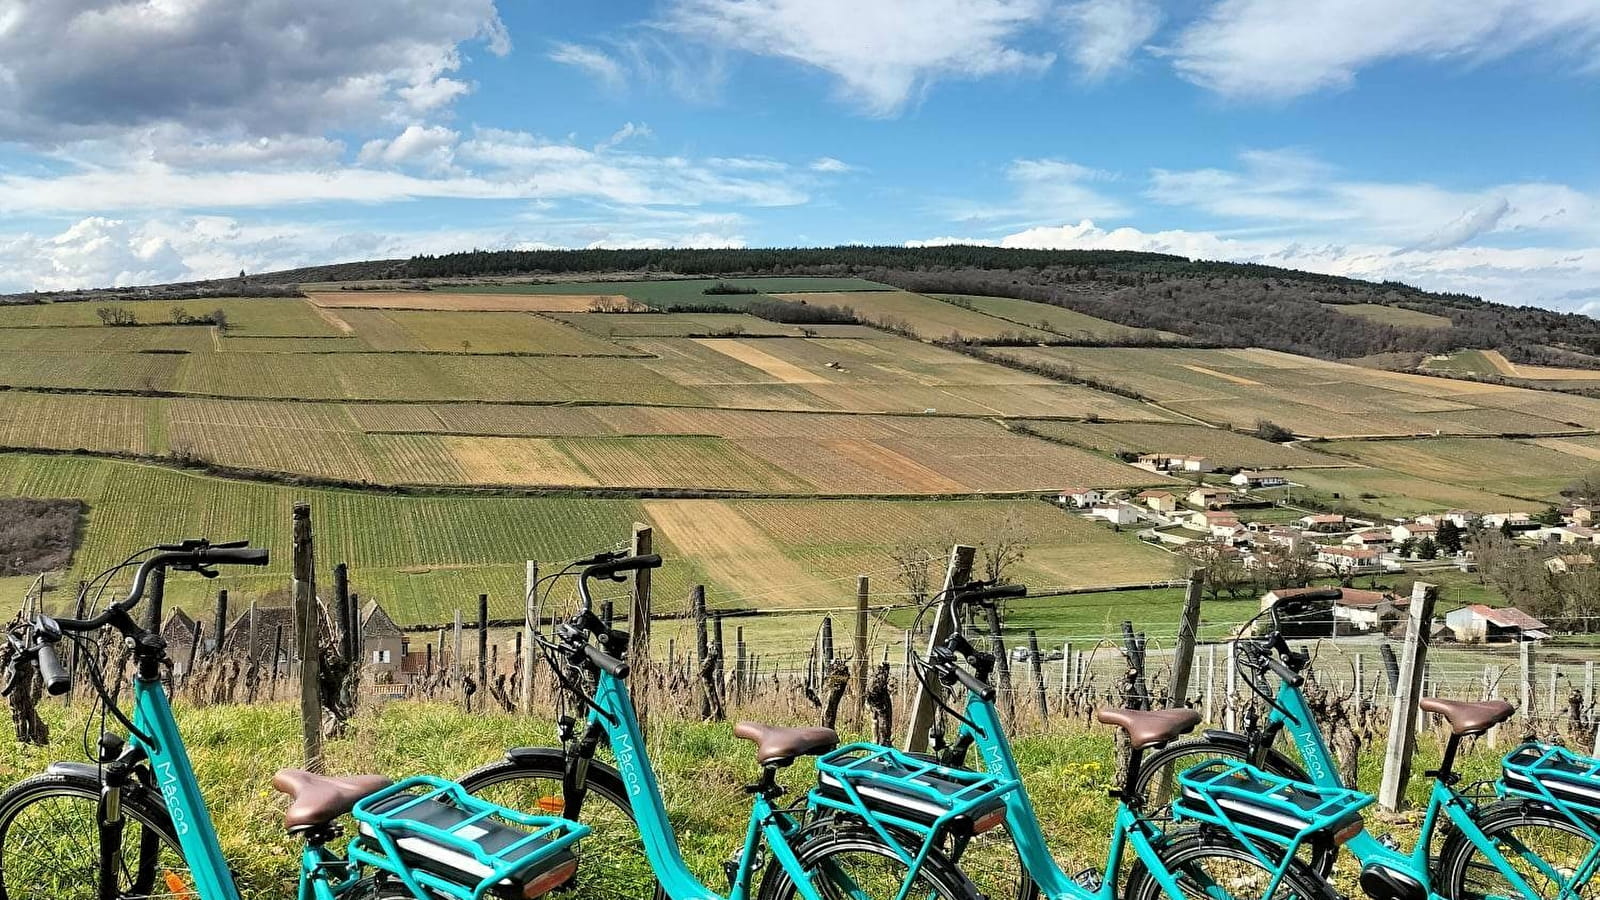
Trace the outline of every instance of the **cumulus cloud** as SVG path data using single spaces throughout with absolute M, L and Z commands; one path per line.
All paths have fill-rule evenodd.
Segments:
M 1242 98 L 1284 99 L 1353 83 L 1360 69 L 1386 61 L 1409 57 L 1470 64 L 1539 45 L 1574 59 L 1578 67 L 1593 71 L 1600 66 L 1600 5 L 1582 0 L 1415 0 L 1401 4 L 1388 0 L 1222 0 L 1180 34 L 1168 51 L 1178 72 L 1187 79 L 1222 94 Z
M 1024 48 L 1020 39 L 1031 27 L 1047 18 L 1054 5 L 1047 0 L 714 0 L 674 0 L 660 23 L 661 27 L 693 39 L 751 53 L 788 59 L 819 69 L 837 78 L 844 94 L 872 115 L 893 115 L 917 93 L 941 78 L 973 78 L 1008 73 L 1038 73 L 1052 65 L 1054 54 Z
M 1136 51 L 1153 36 L 1161 22 L 1161 12 L 1154 0 L 1079 0 L 1066 6 L 1062 12 L 1062 23 L 1068 33 L 1069 56 L 1086 79 L 1099 80 L 1127 65 Z
M 636 124 L 630 120 L 607 138 L 596 145 L 596 150 L 601 151 L 612 148 L 634 139 L 643 139 L 653 137 L 654 133 L 649 125 L 642 123 Z
M 414 124 L 407 127 L 402 133 L 391 140 L 375 139 L 364 144 L 358 156 L 358 163 L 396 165 L 421 164 L 439 168 L 447 168 L 451 160 L 453 148 L 460 136 L 457 132 L 441 126 L 430 127 Z
M 509 41 L 492 0 L 197 0 L 129 3 L 122 0 L 17 0 L 0 9 L 0 135 L 44 145 L 108 135 L 161 123 L 179 123 L 194 130 L 237 131 L 249 137 L 323 133 L 323 129 L 363 125 L 392 116 L 408 117 L 446 105 L 469 87 L 453 75 L 461 66 L 459 45 L 477 39 L 491 52 L 508 52 Z

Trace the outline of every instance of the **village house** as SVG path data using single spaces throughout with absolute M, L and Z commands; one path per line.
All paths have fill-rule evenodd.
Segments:
M 180 675 L 186 674 L 188 664 L 194 648 L 195 621 L 181 609 L 174 609 L 161 626 L 160 634 L 166 645 L 169 658 L 173 661 L 175 674 Z M 203 652 L 209 650 L 209 641 L 202 635 L 202 645 L 199 649 Z
M 1380 572 L 1383 570 L 1382 551 L 1375 548 L 1333 545 L 1317 547 L 1317 560 L 1337 575 L 1354 575 Z
M 1205 532 L 1216 538 L 1231 539 L 1241 530 L 1241 522 L 1235 514 L 1223 511 L 1196 511 L 1189 515 L 1185 523 L 1194 530 Z
M 1209 459 L 1204 457 L 1161 453 L 1141 454 L 1133 465 L 1155 472 L 1163 473 L 1172 472 L 1205 473 L 1213 471 L 1214 467 Z
M 1265 610 L 1284 600 L 1295 599 L 1311 607 L 1311 611 L 1295 618 L 1310 632 L 1352 634 L 1386 630 L 1401 614 L 1408 602 L 1405 598 L 1382 592 L 1338 587 L 1279 588 L 1264 595 L 1260 607 Z
M 1143 503 L 1149 508 L 1158 512 L 1168 513 L 1175 512 L 1178 506 L 1177 496 L 1168 491 L 1152 489 L 1140 492 L 1135 499 Z
M 1391 534 L 1380 529 L 1367 529 L 1351 533 L 1343 540 L 1343 544 L 1347 546 L 1375 548 L 1381 550 L 1387 550 L 1392 545 Z
M 1190 506 L 1201 509 L 1214 509 L 1229 505 L 1233 501 L 1234 492 L 1226 488 L 1208 486 L 1194 489 L 1185 497 L 1185 502 Z
M 1508 512 L 1504 513 L 1490 513 L 1481 517 L 1482 525 L 1487 528 L 1500 529 L 1506 527 L 1514 529 L 1527 529 L 1534 525 L 1530 515 L 1524 512 Z
M 1459 641 L 1466 643 L 1514 642 L 1528 640 L 1541 640 L 1548 637 L 1548 625 L 1515 607 L 1495 609 L 1479 603 L 1452 611 L 1445 616 L 1445 623 Z
M 1264 534 L 1264 539 L 1272 543 L 1282 545 L 1292 551 L 1297 550 L 1306 539 L 1301 531 L 1285 526 L 1280 525 L 1270 527 Z
M 1594 507 L 1586 505 L 1576 505 L 1563 513 L 1563 520 L 1569 524 L 1590 525 L 1594 522 L 1596 517 Z
M 1230 483 L 1236 486 L 1248 488 L 1261 488 L 1282 486 L 1288 483 L 1287 479 L 1280 475 L 1264 473 L 1253 470 L 1241 470 L 1229 479 Z
M 379 603 L 370 601 L 363 605 L 361 613 L 361 629 L 363 648 L 363 666 L 376 682 L 381 683 L 396 681 L 395 675 L 400 672 L 408 648 L 404 634 Z
M 1080 508 L 1089 508 L 1100 504 L 1107 498 L 1107 493 L 1097 489 L 1077 487 L 1070 487 L 1062 490 L 1058 496 L 1057 501 L 1059 505 Z
M 1424 538 L 1436 539 L 1439 526 L 1429 523 L 1424 523 L 1419 520 L 1393 526 L 1390 531 L 1391 540 L 1395 543 L 1399 543 L 1408 540 L 1420 541 Z
M 1297 522 L 1307 531 L 1328 533 L 1345 530 L 1347 521 L 1345 516 L 1337 514 L 1315 514 L 1300 518 Z
M 247 609 L 236 618 L 223 637 L 221 652 L 251 658 L 252 634 L 254 638 L 254 658 L 260 665 L 270 665 L 274 658 L 274 652 L 279 649 L 278 638 L 282 634 L 281 654 L 276 659 L 285 664 L 293 658 L 295 643 L 295 632 L 292 607 L 283 606 L 255 606 Z
M 1596 565 L 1596 559 L 1592 556 L 1584 554 L 1573 554 L 1571 555 L 1559 555 L 1551 557 L 1545 560 L 1545 567 L 1551 574 L 1568 574 L 1574 571 L 1593 569 Z
M 1561 544 L 1589 544 L 1600 543 L 1600 532 L 1587 526 L 1577 525 L 1569 525 L 1550 529 L 1545 533 Z

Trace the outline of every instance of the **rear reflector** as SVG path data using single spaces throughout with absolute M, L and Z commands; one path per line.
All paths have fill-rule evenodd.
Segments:
M 1002 807 L 975 819 L 973 826 L 973 834 L 982 834 L 1002 824 L 1006 818 L 1006 809 Z
M 542 874 L 524 886 L 522 896 L 528 900 L 539 897 L 563 885 L 575 875 L 579 863 L 575 858 L 569 860 Z

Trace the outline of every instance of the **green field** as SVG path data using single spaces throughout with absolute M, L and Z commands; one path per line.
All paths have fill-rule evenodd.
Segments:
M 804 277 L 730 277 L 719 279 L 668 279 L 645 281 L 573 281 L 567 282 L 440 285 L 438 289 L 454 293 L 571 294 L 622 295 L 662 310 L 682 306 L 718 305 L 741 309 L 751 298 L 761 294 L 842 291 L 884 291 L 893 289 L 881 284 L 856 278 Z M 705 290 L 720 283 L 757 290 L 759 294 L 706 294 Z
M 1321 449 L 1362 463 L 1439 482 L 1536 500 L 1556 500 L 1560 489 L 1571 483 L 1581 471 L 1600 469 L 1600 462 L 1523 441 L 1496 439 L 1432 439 L 1412 441 L 1334 442 L 1319 445 Z
M 1052 304 L 1007 298 L 956 294 L 933 294 L 932 296 L 1020 325 L 1034 328 L 1065 337 L 1112 341 L 1133 339 L 1183 341 L 1183 336 L 1157 330 L 1132 328 Z
M 917 337 L 927 340 L 974 338 L 1018 337 L 1030 340 L 1048 340 L 1053 335 L 1027 325 L 1020 325 L 952 303 L 905 291 L 835 292 L 809 294 L 777 294 L 782 299 L 851 308 L 860 320 L 914 333 Z
M 1448 374 L 1484 375 L 1495 376 L 1500 374 L 1498 369 L 1481 351 L 1468 349 L 1457 351 L 1441 357 L 1430 357 L 1423 364 L 1424 369 Z
M 1466 509 L 1486 512 L 1505 511 L 1535 511 L 1539 504 L 1468 486 L 1448 483 L 1379 468 L 1290 469 L 1281 473 L 1302 487 L 1269 489 L 1256 492 L 1267 497 L 1285 496 L 1302 500 L 1314 499 L 1333 504 L 1347 503 L 1372 514 L 1390 517 L 1407 517 L 1450 509 Z
M 1368 304 L 1327 304 L 1328 307 L 1340 313 L 1359 317 L 1372 321 L 1404 328 L 1433 329 L 1450 327 L 1452 323 L 1448 317 L 1425 313 L 1398 306 L 1366 303 Z
M 229 330 L 253 336 L 338 336 L 341 332 L 317 315 L 311 305 L 300 299 L 235 299 L 223 298 L 188 301 L 131 301 L 71 302 L 0 306 L 0 328 L 18 328 L 48 326 L 102 326 L 97 310 L 108 307 L 131 312 L 141 327 L 114 330 L 137 332 L 148 326 L 169 326 L 174 310 L 182 309 L 194 317 L 220 310 L 226 314 Z M 201 325 L 180 326 L 204 335 L 208 328 Z

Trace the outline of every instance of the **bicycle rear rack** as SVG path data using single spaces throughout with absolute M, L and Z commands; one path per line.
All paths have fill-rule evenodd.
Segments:
M 1005 796 L 1021 786 L 1016 780 L 985 773 L 945 767 L 933 761 L 874 744 L 848 744 L 817 759 L 818 784 L 808 797 L 813 806 L 855 815 L 870 822 L 877 820 L 927 836 L 951 831 L 969 836 L 989 829 L 1005 820 Z
M 1545 802 L 1559 808 L 1570 806 L 1592 814 L 1600 813 L 1600 760 L 1573 753 L 1563 747 L 1528 743 L 1514 749 L 1502 760 L 1503 775 L 1496 788 L 1504 794 L 1511 794 Z
M 560 818 L 531 815 L 495 805 L 470 795 L 461 785 L 431 776 L 416 776 L 399 782 L 360 801 L 352 811 L 360 829 L 347 851 L 350 860 L 393 875 L 417 894 L 422 887 L 457 900 L 480 900 L 492 894 L 523 897 L 524 889 L 546 880 L 551 888 L 570 878 L 575 866 L 574 844 L 591 830 L 586 826 Z M 535 896 L 542 891 L 534 889 L 526 896 Z
M 1375 802 L 1372 796 L 1348 789 L 1321 787 L 1271 774 L 1239 761 L 1215 759 L 1186 770 L 1179 775 L 1180 793 L 1173 805 L 1174 821 L 1192 820 L 1226 828 L 1236 836 L 1247 835 L 1296 848 L 1307 841 L 1327 836 L 1348 836 L 1361 828 L 1360 810 Z

